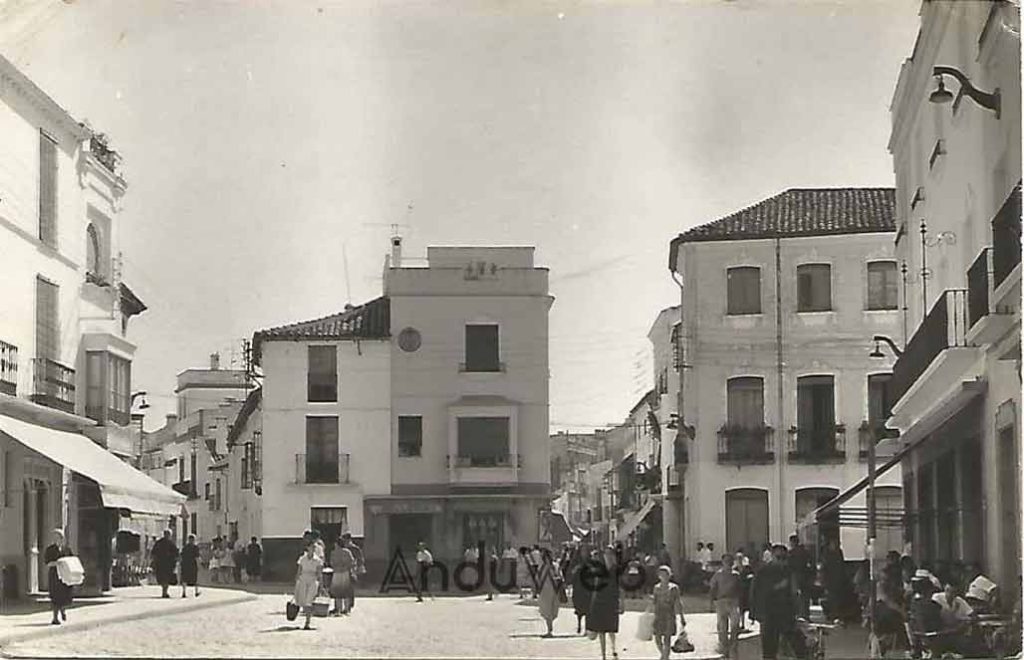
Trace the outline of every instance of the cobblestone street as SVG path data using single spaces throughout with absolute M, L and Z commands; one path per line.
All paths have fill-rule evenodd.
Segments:
M 483 597 L 441 598 L 420 604 L 409 598 L 363 598 L 351 617 L 314 619 L 314 631 L 304 631 L 284 617 L 285 594 L 264 594 L 251 601 L 191 612 L 165 615 L 68 632 L 15 643 L 4 648 L 5 654 L 16 657 L 166 656 L 181 657 L 517 657 L 600 658 L 598 642 L 576 634 L 572 609 L 563 609 L 555 624 L 555 638 L 543 639 L 544 625 L 534 606 L 522 605 L 508 596 L 489 603 Z M 715 658 L 713 614 L 688 614 L 688 629 L 697 652 L 675 657 Z M 638 611 L 623 614 L 618 645 L 621 658 L 657 658 L 655 645 L 635 640 Z

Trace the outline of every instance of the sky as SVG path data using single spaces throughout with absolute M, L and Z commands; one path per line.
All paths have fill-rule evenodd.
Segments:
M 175 374 L 208 363 L 209 353 L 220 351 L 223 365 L 240 364 L 242 339 L 263 328 L 327 315 L 378 296 L 391 223 L 399 223 L 406 256 L 424 256 L 428 245 L 534 245 L 538 265 L 550 268 L 550 416 L 552 429 L 583 431 L 620 422 L 654 379 L 644 368 L 647 334 L 659 311 L 680 301 L 667 266 L 669 241 L 679 233 L 794 187 L 893 186 L 888 110 L 901 63 L 910 55 L 918 28 L 919 2 L 908 0 L 688 0 L 649 2 L 416 1 L 406 2 L 0 0 L 0 51 L 78 119 L 87 119 L 122 154 L 128 189 L 120 219 L 125 280 L 150 308 L 128 330 L 139 347 L 133 367 L 133 388 L 148 391 L 147 429 L 175 410 Z

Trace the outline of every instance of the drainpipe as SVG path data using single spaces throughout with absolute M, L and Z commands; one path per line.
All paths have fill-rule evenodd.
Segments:
M 777 236 L 775 240 L 775 269 L 776 335 L 777 417 L 777 439 L 775 443 L 777 450 L 776 464 L 777 468 L 778 490 L 777 514 L 779 523 L 779 538 L 784 538 L 786 534 L 784 527 L 785 518 L 784 485 L 785 428 L 783 370 L 783 325 L 782 302 L 781 267 L 781 239 Z

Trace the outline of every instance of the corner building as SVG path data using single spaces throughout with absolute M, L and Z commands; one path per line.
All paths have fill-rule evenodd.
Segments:
M 694 557 L 697 541 L 713 542 L 717 551 L 759 551 L 764 542 L 782 542 L 798 529 L 800 521 L 866 475 L 869 429 L 887 419 L 893 357 L 871 359 L 872 336 L 899 331 L 898 267 L 892 250 L 895 231 L 892 188 L 837 188 L 833 189 L 791 189 L 725 217 L 687 231 L 671 242 L 670 267 L 681 286 L 681 311 L 676 360 L 680 376 L 678 435 L 674 438 L 664 514 L 667 544 L 674 556 Z M 837 509 L 806 542 L 812 545 L 837 537 L 848 559 L 864 558 L 865 530 L 841 526 L 844 511 Z M 891 471 L 879 483 L 877 495 L 880 509 L 899 509 L 901 499 L 899 476 Z M 882 548 L 902 548 L 898 527 L 879 534 Z M 846 507 L 865 507 L 863 493 Z

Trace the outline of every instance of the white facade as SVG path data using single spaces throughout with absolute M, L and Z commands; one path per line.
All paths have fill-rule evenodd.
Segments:
M 867 263 L 893 260 L 892 232 L 814 236 L 750 239 L 689 241 L 680 236 L 671 266 L 682 282 L 681 335 L 681 441 L 688 444 L 666 485 L 669 499 L 666 541 L 673 556 L 693 556 L 698 540 L 731 551 L 768 542 L 784 542 L 809 512 L 866 475 L 864 426 L 869 416 L 868 376 L 891 372 L 893 360 L 869 358 L 873 335 L 897 333 L 900 321 L 898 309 L 869 310 Z M 798 378 L 817 375 L 830 385 L 835 438 L 826 430 L 827 451 L 819 454 L 802 447 L 804 433 L 798 426 Z M 803 264 L 828 264 L 831 303 L 827 311 L 797 311 L 797 269 Z M 761 405 L 756 434 L 735 428 L 728 418 L 730 387 L 739 384 L 741 378 L 759 388 L 754 397 Z M 759 268 L 756 312 L 732 314 L 728 308 L 729 268 Z M 848 560 L 864 557 L 864 529 L 843 528 L 839 537 Z M 878 481 L 890 496 L 901 479 L 891 471 Z M 897 533 L 884 538 L 884 544 L 900 547 Z M 865 507 L 863 494 L 848 505 Z M 815 197 L 815 190 L 796 193 Z M 672 531 L 679 524 L 683 534 Z
M 903 65 L 893 99 L 891 149 L 896 177 L 900 236 L 895 253 L 907 269 L 905 350 L 895 369 L 898 399 L 889 425 L 901 429 L 908 451 L 903 462 L 906 509 L 913 514 L 906 529 L 916 560 L 934 564 L 956 560 L 976 563 L 1006 591 L 1008 603 L 1019 597 L 1021 517 L 1020 242 L 1021 120 L 1019 8 L 1008 2 L 950 2 L 946 0 L 922 3 L 920 32 L 911 57 Z M 948 102 L 930 102 L 936 86 L 935 67 L 952 68 L 956 73 L 942 76 Z M 980 93 L 972 98 L 958 74 Z M 998 91 L 998 107 L 987 95 Z

